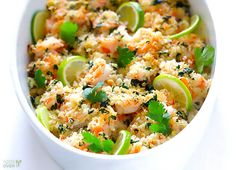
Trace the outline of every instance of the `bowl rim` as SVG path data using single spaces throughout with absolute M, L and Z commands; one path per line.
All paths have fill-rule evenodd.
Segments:
M 212 82 L 207 95 L 200 109 L 191 122 L 181 131 L 176 135 L 170 139 L 159 145 L 151 149 L 146 150 L 138 153 L 133 154 L 119 155 L 112 155 L 98 154 L 96 153 L 83 151 L 72 146 L 66 144 L 61 141 L 51 133 L 45 128 L 43 126 L 38 120 L 34 112 L 29 105 L 25 96 L 23 92 L 22 87 L 20 83 L 17 68 L 17 59 L 18 55 L 17 53 L 18 49 L 17 45 L 20 38 L 19 30 L 22 23 L 23 17 L 25 16 L 26 10 L 30 0 L 27 0 L 23 9 L 24 12 L 22 12 L 17 28 L 18 32 L 17 31 L 16 41 L 15 56 L 10 59 L 11 64 L 10 69 L 12 79 L 14 86 L 14 90 L 17 97 L 18 101 L 30 122 L 31 126 L 36 127 L 40 132 L 42 134 L 49 140 L 63 149 L 72 153 L 86 157 L 95 159 L 110 160 L 118 160 L 131 159 L 145 156 L 153 152 L 157 152 L 164 148 L 168 145 L 170 145 L 178 138 L 184 135 L 187 130 L 191 128 L 200 117 L 202 114 L 202 110 L 207 107 L 207 105 L 211 100 L 215 100 L 215 97 L 210 96 L 215 96 L 216 92 L 216 83 L 217 79 L 216 76 L 218 68 L 217 51 L 217 38 L 214 21 L 212 17 L 211 12 L 208 6 L 208 2 L 204 1 L 206 7 L 209 12 L 209 15 L 212 22 L 213 32 L 213 36 L 215 39 L 215 58 L 211 75 Z

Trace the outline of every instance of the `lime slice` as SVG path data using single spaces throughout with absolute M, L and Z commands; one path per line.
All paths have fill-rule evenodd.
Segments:
M 35 13 L 33 17 L 31 25 L 31 29 L 32 39 L 33 43 L 36 43 L 39 39 L 43 39 L 45 35 L 45 31 L 46 19 L 48 18 L 49 14 L 47 11 L 39 11 Z
M 189 90 L 183 82 L 177 78 L 171 75 L 165 74 L 161 74 L 154 79 L 153 84 L 154 88 L 158 90 L 165 89 L 166 89 L 171 93 L 173 93 L 175 100 L 179 103 L 181 107 L 186 109 L 186 111 L 189 111 L 192 107 L 192 98 L 191 94 Z
M 35 111 L 38 119 L 44 127 L 48 129 L 49 131 L 50 127 L 49 120 L 50 120 L 49 116 L 50 112 L 48 111 L 47 107 L 40 105 L 39 105 Z
M 69 57 L 63 60 L 64 61 L 60 64 L 57 75 L 59 80 L 65 85 L 66 85 L 70 86 L 76 79 L 79 75 L 83 69 L 86 62 L 87 61 L 86 58 L 79 56 L 71 56 L 73 57 Z
M 119 133 L 119 135 L 115 144 L 113 148 L 112 154 L 113 153 L 115 155 L 123 155 L 128 153 L 129 148 L 131 139 L 131 135 L 130 132 L 125 130 L 121 130 Z
M 133 32 L 138 31 L 136 30 L 144 25 L 144 12 L 139 4 L 140 3 L 134 2 L 125 2 L 118 8 L 117 12 L 120 16 L 120 21 L 129 23 L 128 24 L 127 28 Z
M 189 34 L 195 30 L 199 24 L 200 22 L 200 17 L 197 15 L 193 15 L 191 18 L 191 23 L 190 27 L 189 27 L 181 32 L 173 35 L 169 36 L 170 39 L 176 39 L 184 36 Z

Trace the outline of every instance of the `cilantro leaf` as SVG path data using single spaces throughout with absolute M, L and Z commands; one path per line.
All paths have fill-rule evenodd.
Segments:
M 83 132 L 82 135 L 83 137 L 85 142 L 89 144 L 88 149 L 91 151 L 96 153 L 106 151 L 104 152 L 110 153 L 111 153 L 111 152 L 113 148 L 114 142 L 111 140 L 106 140 L 102 141 L 98 138 L 92 134 L 88 132 Z
M 84 140 L 86 143 L 90 143 L 91 144 L 92 143 L 99 144 L 100 142 L 98 138 L 92 134 L 88 132 L 83 132 L 82 134 L 84 138 Z
M 88 146 L 89 150 L 93 152 L 98 153 L 103 151 L 101 145 L 99 144 L 100 145 L 93 143 Z
M 148 113 L 148 117 L 152 119 L 153 120 L 160 122 L 162 122 L 163 118 L 163 114 L 165 113 L 165 109 L 163 105 L 164 104 L 162 104 L 159 102 L 152 100 L 149 103 L 148 108 L 149 112 Z
M 103 82 L 99 82 L 94 88 L 88 88 L 84 89 L 83 93 L 83 97 L 93 103 L 99 102 L 103 102 L 107 100 L 107 96 L 105 92 L 101 90 L 99 92 L 99 88 L 101 88 L 102 87 L 104 83 Z
M 129 63 L 130 65 L 130 63 L 133 59 L 135 57 L 134 52 L 131 51 L 126 47 L 123 48 L 119 46 L 117 49 L 119 57 L 117 62 L 119 67 L 126 67 Z
M 152 133 L 157 133 L 155 132 L 161 133 L 165 135 L 169 135 L 171 131 L 169 124 L 169 115 L 166 111 L 163 104 L 157 101 L 151 100 L 148 104 L 148 117 L 153 120 L 157 122 L 158 123 L 151 124 L 149 127 L 149 128 Z
M 38 87 L 44 87 L 46 83 L 46 79 L 41 70 L 39 68 L 35 73 L 34 78 Z
M 114 142 L 111 140 L 107 140 L 103 141 L 103 150 L 108 153 L 111 153 L 113 148 Z
M 215 50 L 212 46 L 208 45 L 202 49 L 200 48 L 195 48 L 194 54 L 195 58 L 196 68 L 198 73 L 202 73 L 205 66 L 210 66 L 213 62 L 214 60 Z
M 73 45 L 74 41 L 75 43 L 76 34 L 78 30 L 78 25 L 72 22 L 68 21 L 66 22 L 64 22 L 60 27 L 60 35 L 61 39 L 68 43 L 69 45 Z

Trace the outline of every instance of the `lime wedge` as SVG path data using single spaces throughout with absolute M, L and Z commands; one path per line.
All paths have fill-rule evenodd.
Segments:
M 166 89 L 171 93 L 173 93 L 175 100 L 179 103 L 181 107 L 186 109 L 186 111 L 189 111 L 192 107 L 192 98 L 191 94 L 189 90 L 183 82 L 177 78 L 171 75 L 165 74 L 161 74 L 154 79 L 153 84 L 154 88 L 158 90 L 165 89 Z
M 71 56 L 73 57 L 69 57 L 63 60 L 59 67 L 57 74 L 58 78 L 64 85 L 68 85 L 68 86 L 72 85 L 72 84 L 76 79 L 79 75 L 83 69 L 86 62 L 87 61 L 86 58 L 79 56 Z
M 123 155 L 128 153 L 129 148 L 131 139 L 131 135 L 129 131 L 123 130 L 122 129 L 119 133 L 119 135 L 115 144 L 114 145 L 112 153 L 115 155 Z
M 50 112 L 48 111 L 47 107 L 40 105 L 39 105 L 35 111 L 38 119 L 44 127 L 48 129 L 49 130 L 50 130 L 50 126 L 49 121 L 50 120 L 49 116 Z
M 176 39 L 184 36 L 189 34 L 195 30 L 199 24 L 200 22 L 200 17 L 197 15 L 193 15 L 191 18 L 191 23 L 190 27 L 189 27 L 181 32 L 176 34 L 172 35 L 169 36 L 170 39 Z
M 128 29 L 133 32 L 138 31 L 136 30 L 144 25 L 144 12 L 139 4 L 140 3 L 134 2 L 126 2 L 122 4 L 121 5 L 118 9 L 117 12 L 120 16 L 120 21 L 129 23 L 128 24 Z
M 46 19 L 48 18 L 49 14 L 47 11 L 39 11 L 35 13 L 32 20 L 31 25 L 31 31 L 32 39 L 33 43 L 36 43 L 39 39 L 43 39 L 45 35 L 45 31 Z

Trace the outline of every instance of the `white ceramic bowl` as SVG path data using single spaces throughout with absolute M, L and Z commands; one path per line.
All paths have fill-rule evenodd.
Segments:
M 28 62 L 27 47 L 31 39 L 30 28 L 31 19 L 35 11 L 40 9 L 44 9 L 46 1 L 44 0 L 29 0 L 24 12 L 19 26 L 16 55 L 13 61 L 12 66 L 13 77 L 15 84 L 16 91 L 19 101 L 27 116 L 32 126 L 38 135 L 40 139 L 51 155 L 64 169 L 73 169 L 90 170 L 94 169 L 99 170 L 129 170 L 134 168 L 138 170 L 146 169 L 151 170 L 175 170 L 182 169 L 194 150 L 202 136 L 208 122 L 213 106 L 215 98 L 215 86 L 214 81 L 215 63 L 214 65 L 212 77 L 213 77 L 213 82 L 208 95 L 202 107 L 199 112 L 190 124 L 181 132 L 177 136 L 163 144 L 153 149 L 136 154 L 121 156 L 116 156 L 102 155 L 84 152 L 64 144 L 55 137 L 40 124 L 36 117 L 29 98 L 27 83 L 26 66 Z M 216 39 L 214 27 L 210 13 L 206 3 L 204 0 L 189 0 L 192 8 L 192 12 L 200 15 L 206 26 L 206 31 L 209 38 L 209 43 L 216 47 Z

